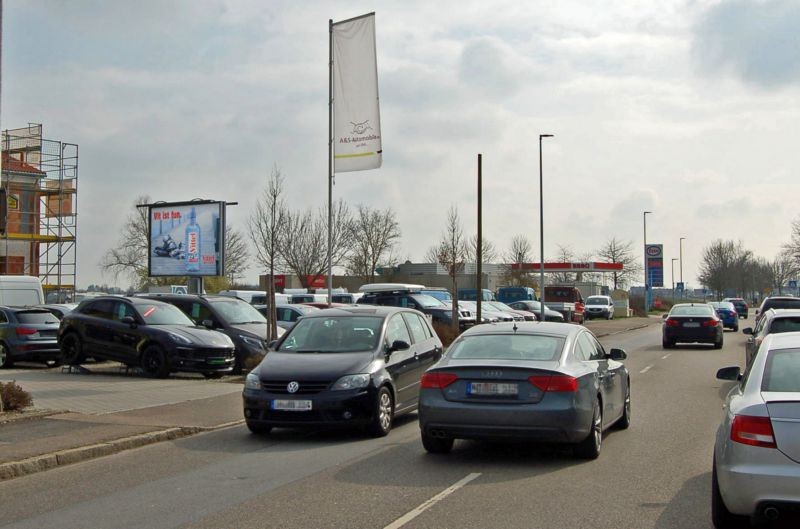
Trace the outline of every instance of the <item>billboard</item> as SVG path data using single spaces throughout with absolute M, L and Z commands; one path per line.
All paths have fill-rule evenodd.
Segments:
M 663 244 L 647 244 L 645 250 L 647 259 L 646 263 L 647 269 L 647 283 L 650 288 L 657 287 L 663 287 Z
M 219 276 L 225 273 L 224 264 L 225 202 L 209 201 L 194 201 L 192 202 L 166 203 L 151 204 L 148 208 L 149 226 L 148 275 L 152 277 L 161 276 Z

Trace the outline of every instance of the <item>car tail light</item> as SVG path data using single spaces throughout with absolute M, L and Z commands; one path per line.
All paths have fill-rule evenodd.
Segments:
M 17 335 L 22 336 L 26 336 L 33 335 L 38 333 L 38 331 L 39 330 L 30 328 L 18 327 L 15 331 Z
M 455 382 L 458 378 L 456 374 L 443 372 L 432 372 L 428 373 L 424 373 L 421 380 L 421 389 L 442 389 Z
M 679 326 L 679 321 L 675 319 L 671 318 L 669 318 L 665 320 L 665 324 L 672 327 Z
M 711 319 L 713 320 L 707 320 L 702 322 L 702 326 L 705 327 L 713 327 L 717 325 L 719 320 L 715 320 Z
M 732 441 L 748 445 L 767 448 L 777 448 L 771 423 L 770 418 L 766 417 L 741 415 L 735 415 L 732 424 L 730 437 Z
M 539 389 L 544 392 L 576 392 L 578 387 L 578 382 L 577 378 L 566 375 L 545 375 L 543 376 L 530 376 L 528 379 L 530 383 Z

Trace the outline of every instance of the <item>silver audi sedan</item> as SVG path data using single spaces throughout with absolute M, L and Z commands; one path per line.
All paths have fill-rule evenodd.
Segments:
M 421 381 L 419 404 L 419 419 L 423 446 L 428 452 L 445 453 L 451 451 L 455 439 L 501 439 L 571 444 L 576 456 L 593 459 L 599 456 L 604 430 L 614 424 L 627 429 L 631 420 L 629 372 L 620 361 L 627 357 L 622 349 L 605 350 L 592 333 L 584 327 L 564 323 L 514 322 L 481 325 L 471 328 L 454 341 L 440 361 L 425 372 Z
M 712 476 L 712 520 L 716 528 L 743 526 L 750 519 L 757 522 L 777 520 L 791 514 L 796 516 L 800 508 L 800 331 L 767 335 L 743 374 L 738 366 L 719 369 L 717 379 L 738 381 L 725 399 L 723 420 L 717 432 L 714 453 Z

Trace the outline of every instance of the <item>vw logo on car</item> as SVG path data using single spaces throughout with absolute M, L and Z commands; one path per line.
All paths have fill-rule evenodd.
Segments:
M 299 389 L 299 383 L 295 381 L 291 381 L 287 386 L 287 391 L 292 394 L 297 392 Z

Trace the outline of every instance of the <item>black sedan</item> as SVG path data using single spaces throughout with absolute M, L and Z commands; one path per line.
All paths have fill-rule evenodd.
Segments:
M 522 300 L 509 303 L 507 304 L 514 309 L 523 310 L 532 312 L 539 318 L 541 311 L 541 305 L 539 301 L 531 300 Z M 561 313 L 545 307 L 545 321 L 552 322 L 564 322 L 564 317 Z
M 442 352 L 442 344 L 425 315 L 415 310 L 391 307 L 361 307 L 354 306 L 320 310 L 306 315 L 282 338 L 276 346 L 246 378 L 243 394 L 244 417 L 248 427 L 253 433 L 266 434 L 274 427 L 365 427 L 373 437 L 389 434 L 394 416 L 413 411 L 417 408 L 421 373 L 439 358 Z
M 723 335 L 724 331 L 723 322 L 713 307 L 706 303 L 675 304 L 668 314 L 663 316 L 664 320 L 662 327 L 662 346 L 666 349 L 674 347 L 676 343 L 712 343 L 715 349 L 721 349 L 723 345 Z
M 230 338 L 219 332 L 195 325 L 188 317 L 175 306 L 158 301 L 135 297 L 101 296 L 82 303 L 76 309 L 64 316 L 59 329 L 58 340 L 65 364 L 81 364 L 88 355 L 97 359 L 115 360 L 131 366 L 139 366 L 147 376 L 162 378 L 174 371 L 199 372 L 211 379 L 232 371 L 234 363 L 234 346 Z
M 622 349 L 611 349 L 608 353 L 587 328 L 561 323 L 533 323 L 523 322 L 481 325 L 466 331 L 451 345 L 443 358 L 424 374 L 421 382 L 419 416 L 422 444 L 427 451 L 435 453 L 450 452 L 456 439 L 500 439 L 569 444 L 577 456 L 592 459 L 599 456 L 604 430 L 614 424 L 627 429 L 631 419 L 629 372 L 620 361 L 627 357 Z

